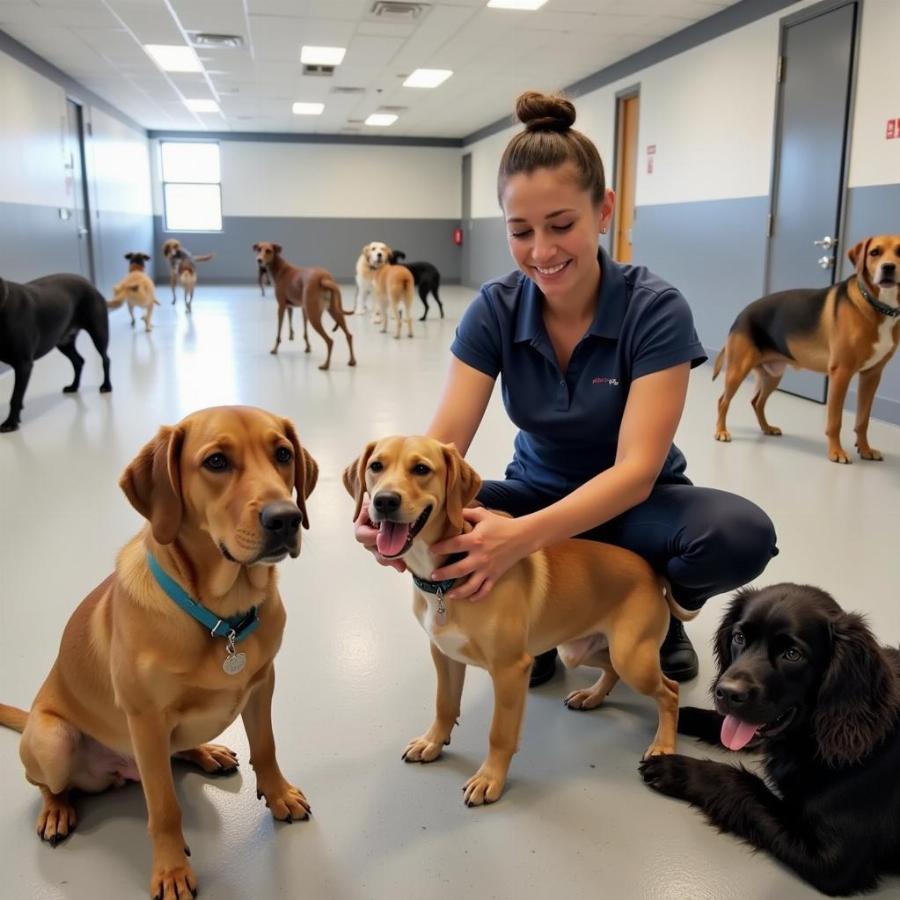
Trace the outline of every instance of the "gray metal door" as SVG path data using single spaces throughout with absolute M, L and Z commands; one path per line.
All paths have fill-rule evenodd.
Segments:
M 471 245 L 472 231 L 471 208 L 471 154 L 467 153 L 462 156 L 461 165 L 461 214 L 463 234 L 463 241 L 461 267 L 461 283 L 468 286 L 471 282 Z
M 810 9 L 811 18 L 783 26 L 776 155 L 773 188 L 773 227 L 768 249 L 767 293 L 794 288 L 828 287 L 840 269 L 839 256 L 846 248 L 837 245 L 843 195 L 845 152 L 853 56 L 856 3 L 852 3 L 817 14 Z M 824 403 L 827 379 L 818 373 L 788 369 L 781 384 L 781 389 Z
M 73 221 L 78 241 L 80 268 L 80 274 L 93 281 L 93 258 L 86 174 L 84 162 L 84 133 L 82 115 L 82 106 L 68 98 L 67 101 L 66 174 L 72 185 Z

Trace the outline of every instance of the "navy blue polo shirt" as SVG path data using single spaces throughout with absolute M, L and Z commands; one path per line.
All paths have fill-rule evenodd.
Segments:
M 543 294 L 534 282 L 519 271 L 485 284 L 464 313 L 450 351 L 463 362 L 493 378 L 501 375 L 503 403 L 513 423 L 520 429 L 516 437 L 514 458 L 506 470 L 506 477 L 524 481 L 540 489 L 558 495 L 566 494 L 614 464 L 620 427 L 631 383 L 639 377 L 689 361 L 693 368 L 706 360 L 687 302 L 677 290 L 644 268 L 616 263 L 600 248 L 601 281 L 594 320 L 573 351 L 567 371 L 562 373 L 543 321 Z M 672 444 L 658 482 L 687 482 L 684 455 Z

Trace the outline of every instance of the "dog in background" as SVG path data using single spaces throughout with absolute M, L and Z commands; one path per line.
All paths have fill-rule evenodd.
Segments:
M 374 281 L 377 271 L 391 260 L 392 250 L 387 244 L 375 241 L 363 246 L 355 266 L 357 291 L 354 307 L 354 311 L 365 313 L 369 307 L 368 303 L 369 297 L 374 289 Z M 377 324 L 377 319 L 373 318 L 373 323 Z M 375 315 L 379 311 L 375 310 Z
M 896 351 L 900 337 L 900 234 L 869 237 L 847 251 L 856 271 L 850 278 L 826 289 L 797 289 L 771 294 L 752 303 L 739 314 L 715 363 L 713 378 L 726 366 L 726 385 L 719 400 L 715 439 L 726 442 L 732 440 L 725 421 L 732 398 L 752 369 L 758 384 L 751 402 L 764 435 L 781 435 L 781 429 L 768 423 L 765 414 L 765 402 L 778 385 L 787 365 L 828 374 L 827 427 L 828 457 L 832 462 L 847 463 L 851 460 L 839 442 L 844 401 L 851 378 L 859 372 L 858 400 L 855 429 L 858 452 L 864 460 L 882 460 L 882 453 L 868 445 L 868 425 L 874 398 L 884 369 Z
M 682 708 L 679 731 L 738 751 L 748 746 L 761 752 L 768 783 L 742 767 L 675 755 L 645 760 L 641 766 L 642 777 L 655 791 L 687 801 L 704 813 L 712 825 L 768 852 L 818 890 L 835 897 L 874 889 L 882 874 L 900 873 L 900 650 L 879 645 L 860 615 L 844 612 L 831 596 L 814 587 L 786 583 L 738 592 L 722 620 L 714 642 L 718 673 L 713 685 L 716 711 Z
M 465 804 L 474 806 L 499 800 L 519 738 L 534 656 L 557 646 L 566 666 L 590 665 L 602 669 L 602 676 L 592 687 L 570 693 L 565 702 L 570 709 L 586 710 L 598 707 L 620 679 L 657 703 L 658 729 L 646 755 L 673 753 L 675 749 L 679 685 L 660 672 L 659 649 L 668 630 L 670 612 L 682 620 L 694 617 L 675 605 L 665 582 L 643 559 L 623 548 L 586 540 L 568 540 L 528 555 L 507 571 L 482 602 L 445 602 L 444 595 L 455 583 L 429 581 L 432 571 L 448 562 L 433 556 L 431 545 L 467 530 L 462 511 L 476 496 L 482 481 L 454 447 L 425 437 L 396 436 L 370 442 L 360 457 L 345 470 L 342 482 L 357 504 L 354 519 L 359 517 L 366 492 L 371 499 L 367 515 L 378 528 L 377 549 L 385 558 L 402 558 L 414 578 L 414 613 L 431 640 L 431 653 L 437 672 L 437 717 L 426 733 L 410 741 L 402 757 L 409 762 L 432 762 L 440 756 L 458 719 L 466 665 L 487 669 L 493 681 L 495 703 L 488 757 L 464 787 Z
M 152 328 L 152 317 L 154 306 L 160 305 L 155 296 L 155 287 L 151 278 L 142 269 L 132 268 L 136 264 L 132 262 L 129 273 L 113 287 L 113 299 L 106 304 L 109 309 L 116 309 L 127 303 L 131 320 L 131 327 L 135 325 L 134 308 L 139 308 L 144 311 L 143 318 L 146 332 L 150 332 Z
M 13 368 L 14 380 L 9 415 L 0 426 L 0 432 L 14 431 L 19 427 L 24 396 L 31 374 L 34 362 L 55 347 L 69 359 L 73 366 L 74 376 L 72 383 L 63 389 L 66 394 L 79 389 L 84 359 L 76 350 L 76 338 L 80 330 L 86 330 L 102 360 L 104 378 L 99 390 L 104 393 L 112 390 L 109 374 L 110 363 L 107 351 L 109 334 L 108 311 L 105 299 L 89 281 L 77 275 L 58 274 L 44 277 L 22 284 L 0 279 L 0 360 Z
M 326 310 L 346 337 L 350 354 L 348 366 L 356 366 L 356 361 L 353 348 L 353 338 L 346 324 L 345 316 L 352 315 L 355 310 L 344 310 L 339 286 L 327 270 L 317 267 L 302 268 L 292 265 L 282 257 L 282 246 L 276 243 L 258 242 L 253 245 L 258 266 L 265 266 L 273 284 L 278 308 L 278 320 L 276 341 L 271 353 L 276 354 L 281 341 L 281 334 L 284 316 L 287 311 L 289 327 L 289 339 L 294 340 L 292 311 L 295 306 L 300 308 L 303 316 L 303 334 L 306 353 L 311 351 L 307 329 L 308 321 L 326 343 L 327 349 L 326 361 L 318 368 L 328 370 L 334 342 L 327 334 L 322 324 L 322 315 Z
M 300 555 L 300 526 L 309 527 L 305 504 L 316 483 L 318 469 L 288 420 L 250 407 L 222 407 L 200 411 L 159 432 L 128 465 L 119 482 L 127 498 L 148 523 L 119 553 L 114 571 L 80 603 L 65 628 L 57 658 L 29 710 L 0 705 L 0 724 L 23 732 L 19 751 L 28 781 L 38 787 L 44 799 L 37 823 L 37 835 L 54 846 L 71 834 L 77 823 L 74 793 L 101 791 L 140 780 L 146 799 L 153 850 L 150 896 L 167 900 L 197 894 L 197 879 L 190 865 L 171 769 L 171 757 L 184 759 L 213 776 L 235 772 L 239 762 L 231 749 L 209 742 L 242 715 L 258 792 L 276 819 L 288 822 L 309 817 L 309 805 L 302 792 L 285 779 L 277 763 L 271 719 L 275 656 L 282 641 L 286 615 L 277 586 L 276 563 Z
M 415 284 L 412 273 L 405 266 L 389 264 L 383 265 L 375 271 L 373 281 L 373 297 L 377 316 L 373 318 L 373 322 L 381 322 L 381 333 L 386 333 L 390 314 L 393 317 L 396 325 L 394 337 L 400 339 L 404 317 L 407 327 L 407 336 L 413 338 L 412 311 Z
M 427 318 L 429 310 L 428 293 L 432 293 L 439 308 L 441 318 L 444 318 L 444 310 L 438 293 L 440 285 L 440 272 L 433 264 L 424 261 L 414 262 L 406 262 L 406 253 L 396 250 L 392 252 L 390 263 L 395 264 L 402 264 L 411 272 L 421 300 L 424 306 L 424 311 L 419 320 L 423 321 Z
M 190 313 L 193 296 L 197 281 L 197 274 L 196 263 L 212 260 L 216 254 L 191 255 L 176 238 L 164 241 L 162 251 L 170 266 L 170 283 L 173 297 L 172 304 L 176 304 L 176 285 L 180 283 L 183 289 L 186 308 Z

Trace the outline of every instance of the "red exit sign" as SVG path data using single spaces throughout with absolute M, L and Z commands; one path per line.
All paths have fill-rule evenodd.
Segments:
M 886 132 L 885 136 L 887 140 L 896 139 L 900 139 L 900 118 L 887 120 Z

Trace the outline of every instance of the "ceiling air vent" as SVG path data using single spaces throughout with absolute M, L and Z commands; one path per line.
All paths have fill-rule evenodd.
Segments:
M 404 0 L 377 0 L 373 4 L 368 18 L 398 24 L 407 24 L 412 23 L 419 19 L 428 7 L 428 3 L 404 2 Z
M 302 75 L 321 77 L 328 77 L 333 76 L 336 66 L 319 64 L 303 64 L 302 69 Z
M 195 46 L 209 48 L 238 48 L 243 46 L 243 38 L 238 35 L 219 34 L 215 33 L 196 32 L 190 34 L 191 43 Z
M 333 94 L 346 95 L 361 95 L 366 93 L 366 89 L 361 87 L 347 86 L 333 86 L 329 92 Z
M 396 105 L 380 105 L 377 110 L 379 112 L 398 114 L 408 111 L 409 107 Z

